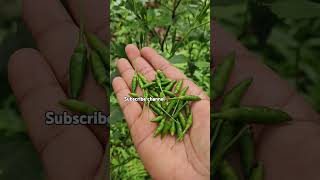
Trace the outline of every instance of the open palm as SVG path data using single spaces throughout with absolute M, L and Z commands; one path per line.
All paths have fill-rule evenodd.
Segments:
M 44 171 L 47 179 L 62 180 L 101 179 L 100 177 L 107 172 L 106 164 L 102 164 L 105 158 L 104 153 L 107 140 L 108 129 L 104 126 L 66 125 L 45 125 L 45 113 L 48 111 L 53 111 L 60 114 L 67 110 L 60 106 L 58 102 L 67 98 L 69 86 L 68 78 L 69 60 L 77 43 L 78 33 L 78 26 L 80 14 L 78 0 L 67 0 L 69 12 L 62 6 L 61 1 L 43 0 L 23 0 L 23 17 L 36 42 L 37 49 L 19 49 L 10 59 L 8 70 L 11 87 L 15 95 L 24 120 L 27 126 L 29 134 L 42 162 Z M 102 39 L 106 38 L 108 25 L 106 21 L 106 17 L 107 1 L 101 0 L 84 0 L 85 5 L 86 25 L 87 30 L 96 34 Z M 97 85 L 92 75 L 89 75 L 86 79 L 86 83 L 80 98 L 85 101 L 101 109 L 107 109 L 107 100 L 104 90 Z
M 255 80 L 244 98 L 242 103 L 248 105 L 258 105 L 279 108 L 287 112 L 293 117 L 293 121 L 287 124 L 272 126 L 254 126 L 254 133 L 257 146 L 257 158 L 263 161 L 265 168 L 265 180 L 280 180 L 284 179 L 297 180 L 306 179 L 313 180 L 320 179 L 318 170 L 320 159 L 320 144 L 318 140 L 320 136 L 319 116 L 291 86 L 279 77 L 271 70 L 258 61 L 258 58 L 255 56 L 244 47 L 231 35 L 222 30 L 218 25 L 212 24 L 215 30 L 212 39 L 214 46 L 214 65 L 221 63 L 223 57 L 231 52 L 236 51 L 237 57 L 236 64 L 229 83 L 229 89 L 242 80 L 252 76 Z
M 146 168 L 154 179 L 209 179 L 210 171 L 210 113 L 210 103 L 209 99 L 205 93 L 191 81 L 181 72 L 151 48 L 144 48 L 140 51 L 135 45 L 127 45 L 126 51 L 129 61 L 125 59 L 120 59 L 117 64 L 118 69 L 122 77 L 116 77 L 113 81 L 113 87 L 131 132 L 132 138 L 136 148 Z M 128 96 L 130 92 L 131 82 L 135 71 L 141 72 L 149 81 L 153 80 L 158 69 L 164 72 L 169 79 L 184 80 L 183 86 L 190 86 L 186 94 L 200 96 L 202 100 L 192 104 L 191 109 L 193 116 L 193 125 L 189 133 L 185 137 L 182 142 L 176 142 L 176 138 L 167 135 L 163 140 L 158 137 L 154 138 L 153 133 L 157 125 L 149 121 L 154 115 L 151 110 L 147 108 L 144 111 L 142 106 L 137 102 L 124 101 L 124 97 Z M 138 93 L 142 94 L 139 88 Z

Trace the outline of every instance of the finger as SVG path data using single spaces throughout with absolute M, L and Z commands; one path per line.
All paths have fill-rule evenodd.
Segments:
M 50 111 L 61 114 L 65 110 L 60 106 L 58 102 L 66 98 L 66 96 L 56 79 L 50 67 L 43 58 L 36 50 L 26 49 L 22 49 L 15 53 L 11 58 L 9 64 L 9 80 L 12 88 L 17 99 L 18 104 L 27 126 L 32 141 L 40 155 L 44 165 L 45 171 L 50 179 L 80 179 L 94 174 L 102 156 L 102 148 L 99 142 L 88 128 L 84 126 L 46 125 L 44 120 L 46 111 Z M 93 152 L 89 157 L 88 153 Z M 69 169 L 76 169 L 76 172 Z
M 160 55 L 153 49 L 148 47 L 146 47 L 141 50 L 141 53 L 142 57 L 154 67 L 154 69 L 161 70 L 168 78 L 176 80 L 184 80 L 183 85 L 183 87 L 189 86 L 189 88 L 187 92 L 187 94 L 191 95 L 195 95 L 199 96 L 203 99 L 208 99 L 207 95 L 203 92 L 201 88 L 200 88 L 194 83 L 185 76 L 179 69 L 175 67 L 171 64 L 164 58 Z
M 23 0 L 23 17 L 27 25 L 30 29 L 34 37 L 38 37 L 39 39 L 51 31 L 59 29 L 64 29 L 72 27 L 76 27 L 74 24 L 72 19 L 64 8 L 60 1 L 56 0 Z
M 151 137 L 153 132 L 155 128 L 155 124 L 150 122 L 149 119 L 153 118 L 155 116 L 154 115 L 151 111 L 147 109 L 143 110 L 139 104 L 138 102 L 132 101 L 126 101 L 124 100 L 125 98 L 130 92 L 128 87 L 124 80 L 120 77 L 116 77 L 113 81 L 112 85 L 115 93 L 117 97 L 118 101 L 123 113 L 131 133 L 133 141 L 137 149 L 146 139 Z
M 210 101 L 208 100 L 203 100 L 192 104 L 191 113 L 192 111 L 193 119 L 193 123 L 190 132 L 190 137 L 192 144 L 193 142 L 194 151 L 198 154 L 200 155 L 199 158 L 203 163 L 204 169 L 206 169 L 210 171 Z M 189 141 L 186 138 L 184 142 L 188 144 L 186 141 Z
M 78 29 L 67 12 L 62 5 L 59 0 L 23 0 L 23 15 L 26 23 L 33 35 L 36 41 L 38 47 L 50 65 L 53 69 L 57 77 L 58 81 L 62 84 L 64 89 L 67 90 L 66 86 L 67 82 L 68 67 L 69 59 L 75 47 L 77 40 L 78 36 L 77 35 Z
M 125 101 L 125 97 L 129 97 L 130 90 L 124 80 L 120 77 L 115 77 L 112 83 L 112 84 L 114 91 L 117 97 L 117 99 L 127 122 L 129 127 L 131 127 L 135 120 L 141 115 L 142 111 L 142 109 L 138 102 L 132 101 Z
M 109 15 L 108 11 L 109 7 L 109 1 L 103 0 L 68 0 L 68 2 L 69 8 L 73 17 L 77 23 L 78 24 L 80 24 L 80 21 L 82 13 L 82 2 L 84 10 L 83 8 L 84 21 L 86 30 L 90 31 L 90 32 L 94 33 L 103 40 L 107 41 L 108 28 L 109 20 Z
M 125 50 L 128 57 L 132 66 L 137 71 L 141 73 L 150 81 L 154 79 L 156 73 L 152 66 L 143 58 L 142 58 L 139 50 L 135 45 L 131 44 L 130 44 L 126 46 Z
M 131 92 L 132 90 L 132 80 L 135 72 L 133 68 L 129 62 L 129 61 L 125 59 L 121 59 L 117 61 L 117 67 L 120 73 L 122 78 L 123 78 L 126 83 L 129 88 L 130 86 Z M 136 90 L 139 95 L 143 95 L 142 91 L 140 87 L 138 87 L 137 90 Z
M 132 79 L 134 75 L 135 72 L 133 68 L 129 62 L 128 61 L 128 60 L 121 58 L 123 59 L 118 60 L 117 62 L 117 66 L 118 70 L 121 75 L 121 76 L 125 81 L 128 86 L 132 91 L 131 86 L 132 88 Z

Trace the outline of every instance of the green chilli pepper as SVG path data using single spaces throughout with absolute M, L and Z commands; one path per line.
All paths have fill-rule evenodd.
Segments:
M 182 101 L 179 99 L 178 98 L 178 102 L 175 108 L 174 112 L 176 112 L 177 109 L 181 109 L 182 105 L 183 107 L 184 101 Z M 186 93 L 189 87 L 187 85 L 186 87 L 182 89 L 179 95 L 180 96 L 185 96 Z
M 252 168 L 254 167 L 255 161 L 255 145 L 253 139 L 253 135 L 250 129 L 247 129 L 240 138 L 239 141 L 239 142 L 240 160 L 244 173 L 245 176 L 248 177 L 250 176 Z
M 176 129 L 178 140 L 178 141 L 182 139 L 183 138 L 180 139 L 178 138 L 183 137 L 183 129 L 180 123 L 178 122 L 176 122 Z
M 140 73 L 138 73 L 139 78 L 141 79 L 144 84 L 148 84 L 149 83 L 145 77 Z
M 162 89 L 161 81 L 160 77 L 156 76 L 156 82 L 159 88 Z
M 165 93 L 162 91 L 161 93 L 160 91 L 159 97 L 161 98 L 165 97 Z
M 135 93 L 129 93 L 129 96 L 133 98 L 139 98 L 139 95 Z
M 177 101 L 173 100 L 175 101 L 171 101 L 169 104 L 166 109 L 166 112 L 170 114 L 171 111 L 174 107 Z
M 191 112 L 190 105 L 186 105 L 185 107 L 185 111 L 187 115 L 188 114 Z
M 91 51 L 90 56 L 91 67 L 92 69 L 93 75 L 95 79 L 100 85 L 105 86 L 108 82 L 108 74 L 104 66 L 102 61 L 99 56 L 95 51 Z
M 71 98 L 77 99 L 80 94 L 84 83 L 84 82 L 86 71 L 87 57 L 87 53 L 85 45 L 82 39 L 83 37 L 80 36 L 79 39 L 80 38 L 79 42 L 76 48 L 75 49 L 70 61 L 69 68 L 69 72 L 70 90 Z
M 149 89 L 153 90 L 159 94 L 161 91 L 161 89 L 157 86 L 159 85 L 155 86 L 154 86 Z M 157 97 L 158 97 L 158 96 L 157 95 Z
M 252 123 L 256 123 L 269 124 L 286 122 L 291 120 L 291 117 L 286 113 L 282 111 L 276 109 L 272 109 L 267 107 L 241 107 L 237 108 L 232 108 L 218 113 L 214 113 L 213 116 L 215 118 L 224 119 L 229 121 L 248 124 Z
M 220 164 L 219 169 L 219 175 L 222 180 L 239 180 L 239 178 L 236 173 L 233 167 L 225 160 Z
M 177 94 L 180 92 L 183 82 L 183 80 L 179 80 L 176 85 L 174 93 Z
M 170 81 L 162 82 L 161 83 L 161 87 L 165 87 L 170 84 L 171 81 L 169 80 Z
M 148 98 L 149 96 L 149 94 L 147 90 L 145 90 L 143 91 L 144 95 L 144 98 Z
M 97 109 L 93 106 L 84 102 L 78 100 L 72 99 L 69 99 L 61 101 L 59 103 L 68 109 L 74 112 L 86 114 L 94 114 L 92 113 L 97 112 Z
M 171 124 L 170 131 L 171 136 L 174 136 L 176 132 L 176 130 L 175 121 L 171 120 Z
M 156 71 L 158 76 L 159 76 L 160 79 L 166 79 L 165 75 L 164 74 L 161 70 L 158 70 Z
M 186 103 L 182 104 L 182 106 L 176 110 L 176 111 L 172 117 L 174 118 L 178 117 L 179 112 L 188 104 L 188 102 L 184 102 Z
M 263 164 L 260 162 L 258 162 L 257 166 L 253 168 L 251 175 L 249 179 L 250 180 L 263 180 L 264 178 L 264 171 Z
M 158 116 L 150 120 L 152 122 L 161 122 L 161 120 L 165 117 L 161 116 Z
M 138 77 L 136 73 L 134 73 L 132 80 L 132 92 L 134 92 L 135 94 L 136 91 L 138 79 Z
M 144 86 L 144 83 L 140 77 L 138 75 L 138 80 L 137 78 L 139 86 L 142 87 Z
M 156 107 L 157 106 L 152 103 L 150 103 L 150 106 L 153 112 L 158 115 L 162 115 L 163 113 L 160 109 Z
M 212 90 L 212 100 L 214 100 L 218 97 L 222 96 L 224 92 L 224 90 L 229 78 L 235 62 L 235 53 L 231 53 L 226 57 L 225 58 L 222 64 L 218 65 L 215 72 L 214 72 L 211 84 Z
M 170 131 L 171 125 L 171 121 L 165 121 L 165 124 L 163 129 L 161 133 L 161 138 L 165 137 L 168 133 Z
M 181 96 L 172 98 L 170 98 L 174 100 L 177 99 L 188 101 L 198 101 L 202 99 L 198 96 L 188 95 L 186 96 Z
M 149 91 L 152 96 L 154 97 L 158 97 L 159 95 L 156 91 L 152 90 Z
M 180 96 L 185 96 L 187 91 L 189 88 L 187 85 L 186 87 L 182 89 L 179 95 Z
M 232 132 L 225 131 L 221 131 L 218 141 L 216 141 L 215 146 L 213 149 L 211 145 L 211 156 L 210 161 L 211 159 L 210 175 L 214 177 L 217 170 L 223 160 L 223 158 L 227 151 L 237 142 L 244 132 L 245 131 L 248 129 L 248 126 L 245 126 L 234 136 Z M 224 122 L 227 123 L 228 125 L 228 122 Z M 231 130 L 233 129 L 228 129 Z
M 161 103 L 161 104 L 164 109 L 166 109 L 168 106 L 169 105 L 168 102 L 164 101 Z
M 250 85 L 252 81 L 252 79 L 248 79 L 241 82 L 235 87 L 225 95 L 222 105 L 221 109 L 222 111 L 231 108 L 239 106 L 242 97 Z M 211 138 L 211 142 L 214 143 L 217 137 L 219 142 L 218 146 L 223 147 L 232 138 L 234 129 L 233 125 L 227 121 L 222 127 L 223 121 L 224 120 L 218 119 L 216 121 L 216 128 L 212 137 Z M 255 150 L 250 146 L 246 146 L 247 150 L 246 154 L 242 155 L 241 155 L 243 159 L 247 159 L 242 163 L 250 164 L 249 161 L 251 161 L 254 156 L 254 152 L 252 155 L 251 153 Z M 242 138 L 238 139 L 241 145 Z M 218 137 L 219 132 L 222 134 Z M 250 131 L 249 129 L 246 131 Z M 243 168 L 246 169 L 248 168 Z
M 161 86 L 165 86 L 169 84 L 170 84 L 171 81 L 166 79 L 165 81 L 161 81 Z
M 164 90 L 170 91 L 172 89 L 176 82 L 176 80 L 172 80 L 165 88 Z
M 234 125 L 227 121 L 226 122 L 225 120 L 223 124 L 222 123 L 222 120 L 217 119 L 221 122 L 217 122 L 222 124 L 220 124 L 221 125 L 224 125 L 220 128 L 222 129 L 218 132 L 219 131 L 213 132 L 216 134 L 212 137 L 211 138 L 211 142 L 212 140 L 211 147 L 212 145 L 214 150 L 215 151 L 211 152 L 211 159 L 212 163 L 211 164 L 213 168 L 211 173 L 213 176 L 216 172 L 222 160 L 224 151 L 224 146 L 225 148 L 230 141 L 231 141 L 234 136 L 235 132 L 234 133 L 235 129 Z
M 86 33 L 87 40 L 89 44 L 99 55 L 107 70 L 108 71 L 109 71 L 110 65 L 109 57 L 110 57 L 109 53 L 109 49 L 98 37 L 91 33 L 87 32 Z
M 178 118 L 181 125 L 184 130 L 186 126 L 186 121 L 184 116 L 180 111 L 178 114 Z
M 159 95 L 160 98 L 164 98 L 165 96 L 165 94 L 162 90 Z M 166 101 L 162 101 L 161 104 L 163 107 L 164 108 L 168 107 L 167 106 L 166 102 L 167 103 Z
M 148 83 L 143 85 L 141 88 L 144 89 L 148 88 L 156 84 L 152 82 L 153 83 Z
M 163 109 L 160 103 L 161 102 L 155 101 L 153 101 L 153 102 L 157 108 L 162 109 Z
M 186 122 L 186 125 L 184 129 L 183 134 L 185 134 L 189 129 L 192 125 L 193 123 L 193 117 L 192 113 L 190 113 Z
M 241 82 L 237 85 L 229 92 L 226 94 L 223 100 L 223 103 L 220 109 L 222 111 L 228 109 L 228 108 L 237 107 L 239 106 L 241 99 L 252 83 L 252 78 L 245 80 Z
M 175 97 L 175 94 L 170 91 L 164 90 L 163 92 L 170 97 Z
M 161 133 L 164 128 L 166 120 L 165 119 L 164 117 L 159 124 L 159 125 L 156 129 L 153 135 L 153 137 L 155 137 Z

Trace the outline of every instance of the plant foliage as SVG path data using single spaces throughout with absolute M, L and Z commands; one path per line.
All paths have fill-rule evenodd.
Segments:
M 126 57 L 124 49 L 126 45 L 131 43 L 135 44 L 140 48 L 148 46 L 155 49 L 183 72 L 205 90 L 209 92 L 210 52 L 210 20 L 209 11 L 210 5 L 209 0 L 162 0 L 154 1 L 132 0 L 119 0 L 111 2 L 111 24 L 110 24 L 112 36 L 111 41 L 111 62 L 112 66 L 111 75 L 113 77 L 117 75 L 115 64 L 117 59 Z M 145 170 L 132 142 L 129 131 L 117 103 L 116 98 L 112 94 L 111 101 L 111 118 L 112 122 L 111 127 L 111 179 L 149 179 L 150 177 Z

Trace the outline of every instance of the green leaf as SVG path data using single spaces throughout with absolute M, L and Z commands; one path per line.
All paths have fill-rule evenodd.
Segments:
M 114 47 L 115 55 L 120 58 L 127 58 L 127 56 L 125 50 L 125 46 L 127 45 L 123 44 L 119 43 L 121 44 L 115 44 Z
M 307 18 L 320 17 L 320 4 L 304 0 L 305 1 L 299 0 L 284 0 L 282 1 L 277 1 L 271 4 L 271 8 L 272 12 L 279 16 L 281 18 L 287 18 L 298 19 Z
M 186 63 L 187 61 L 187 57 L 181 54 L 180 55 L 176 55 L 171 58 L 170 61 L 172 64 L 177 64 Z
M 13 109 L 7 108 L 3 108 L 5 109 L 0 109 L 0 130 L 3 130 L 9 134 L 20 132 L 24 132 L 25 130 L 25 126 L 20 118 L 17 113 Z
M 126 2 L 128 3 L 125 4 L 125 7 L 129 10 L 133 11 L 134 13 L 135 10 L 134 5 L 134 1 L 130 0 Z
M 172 22 L 171 16 L 161 16 L 157 18 L 157 22 L 154 22 L 159 26 L 167 26 L 171 24 Z
M 122 121 L 123 117 L 123 114 L 119 106 L 113 106 L 111 107 L 112 111 L 110 114 L 109 121 L 110 125 L 111 124 L 121 121 Z
M 206 61 L 198 61 L 194 63 L 198 68 L 209 68 L 210 67 L 210 63 Z

